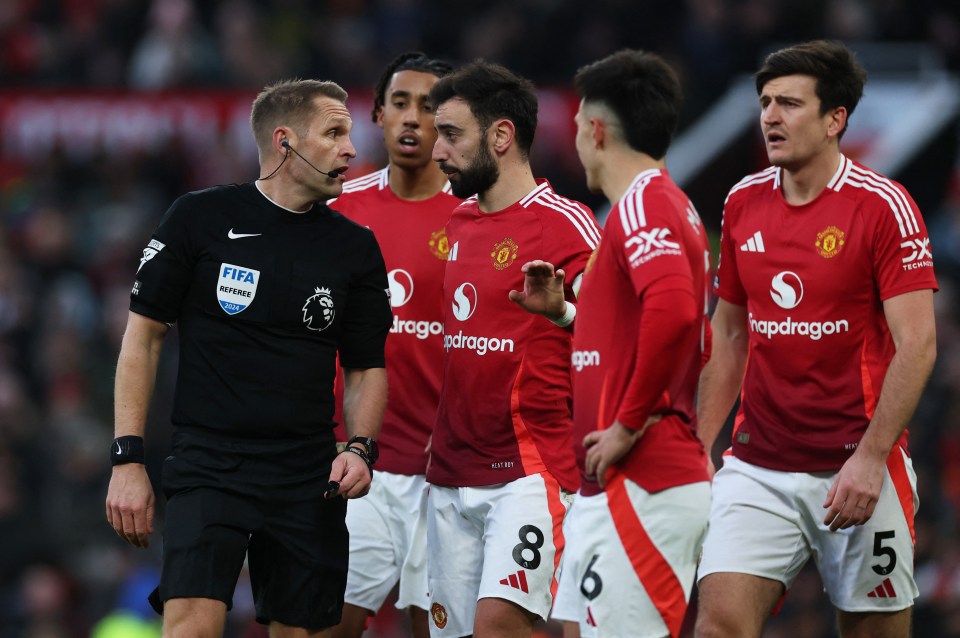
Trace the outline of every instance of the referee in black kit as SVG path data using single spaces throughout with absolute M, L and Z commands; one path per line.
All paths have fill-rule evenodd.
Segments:
M 293 79 L 266 86 L 253 103 L 251 122 L 259 152 L 262 178 L 251 183 L 216 187 L 182 196 L 170 207 L 143 253 L 131 294 L 131 308 L 118 362 L 115 392 L 115 438 L 111 452 L 113 469 L 106 502 L 107 519 L 120 536 L 135 547 L 147 547 L 153 528 L 154 496 L 143 462 L 143 435 L 162 342 L 171 325 L 180 325 L 180 360 L 174 404 L 172 450 L 163 467 L 162 486 L 167 500 L 161 581 L 150 602 L 164 614 L 164 636 L 221 636 L 241 567 L 247 556 L 258 621 L 270 625 L 271 637 L 324 636 L 340 619 L 349 556 L 343 497 L 357 498 L 368 492 L 387 392 L 383 351 L 391 320 L 384 263 L 374 235 L 321 203 L 342 193 L 342 174 L 355 154 L 345 92 L 332 82 Z M 346 452 L 337 456 L 332 427 L 336 354 L 345 370 L 345 420 L 350 439 Z

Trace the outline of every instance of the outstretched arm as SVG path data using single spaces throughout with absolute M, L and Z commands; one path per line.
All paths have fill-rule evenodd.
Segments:
M 163 323 L 130 311 L 118 361 L 115 385 L 115 436 L 144 436 L 147 413 L 154 388 L 158 364 L 164 338 L 170 327 Z M 106 502 L 106 518 L 119 536 L 136 547 L 147 547 L 153 530 L 155 496 L 144 465 L 140 462 L 113 466 Z

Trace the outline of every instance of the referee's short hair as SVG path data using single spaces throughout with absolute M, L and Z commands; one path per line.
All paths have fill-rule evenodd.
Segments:
M 250 120 L 254 136 L 259 149 L 269 148 L 273 131 L 277 126 L 284 125 L 289 126 L 300 134 L 304 134 L 315 113 L 314 100 L 319 97 L 328 97 L 345 104 L 348 94 L 344 89 L 334 82 L 317 80 L 287 79 L 267 85 L 257 96 L 253 102 Z

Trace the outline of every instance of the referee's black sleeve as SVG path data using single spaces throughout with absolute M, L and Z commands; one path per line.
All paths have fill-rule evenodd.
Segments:
M 196 249 L 189 229 L 195 218 L 192 205 L 193 194 L 187 194 L 179 198 L 170 206 L 143 252 L 132 291 L 130 309 L 137 313 L 172 325 L 179 318 L 184 299 L 191 284 L 196 260 Z
M 347 369 L 385 368 L 384 346 L 392 321 L 385 264 L 378 243 L 370 232 L 369 240 L 348 294 L 345 323 L 339 347 L 340 364 Z

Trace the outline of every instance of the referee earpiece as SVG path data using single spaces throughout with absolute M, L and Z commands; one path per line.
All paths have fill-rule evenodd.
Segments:
M 290 146 L 288 141 L 285 137 L 280 143 L 281 146 L 289 150 Z

